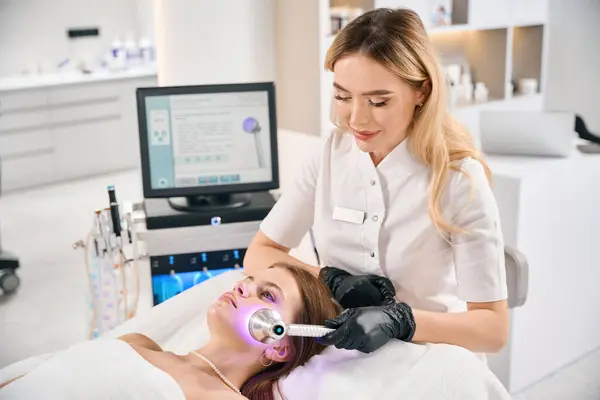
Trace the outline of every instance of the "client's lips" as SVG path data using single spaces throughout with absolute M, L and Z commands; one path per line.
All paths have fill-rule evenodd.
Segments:
M 226 292 L 219 297 L 219 300 L 227 301 L 228 302 L 236 308 L 237 308 L 237 301 L 234 295 L 230 292 Z

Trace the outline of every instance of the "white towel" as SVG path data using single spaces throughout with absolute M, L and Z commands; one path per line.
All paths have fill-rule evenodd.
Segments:
M 0 389 L 0 400 L 30 400 L 34 399 L 65 400 L 95 399 L 144 400 L 185 400 L 185 396 L 177 383 L 171 376 L 148 362 L 124 341 L 113 339 L 99 339 L 78 344 L 47 359 L 23 377 Z
M 422 345 L 397 341 L 392 341 L 377 351 L 369 354 L 332 348 L 326 349 L 323 353 L 312 358 L 305 366 L 298 368 L 288 377 L 280 381 L 280 387 L 287 400 L 349 398 L 363 399 L 442 400 L 506 400 L 512 398 L 483 361 L 470 351 L 456 346 L 427 344 Z

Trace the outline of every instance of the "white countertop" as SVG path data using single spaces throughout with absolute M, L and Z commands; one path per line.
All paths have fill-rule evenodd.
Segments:
M 548 177 L 552 179 L 563 179 L 567 177 L 600 176 L 600 154 L 585 154 L 579 151 L 576 147 L 577 144 L 587 142 L 580 140 L 575 140 L 573 151 L 569 157 L 548 157 L 514 156 L 486 155 L 485 158 L 489 165 L 493 174 L 517 178 L 527 178 L 531 177 L 535 178 Z
M 155 66 L 150 66 L 146 67 L 138 67 L 132 68 L 122 71 L 111 71 L 105 70 L 94 72 L 90 74 L 84 74 L 80 72 L 74 72 L 55 73 L 32 75 L 19 75 L 0 77 L 0 92 L 36 89 L 65 85 L 95 83 L 105 81 L 140 78 L 155 76 L 156 72 Z

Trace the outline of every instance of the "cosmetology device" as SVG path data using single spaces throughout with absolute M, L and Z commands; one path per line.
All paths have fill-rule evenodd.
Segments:
M 182 292 L 224 272 L 241 268 L 247 247 L 258 230 L 260 224 L 276 202 L 268 191 L 279 187 L 274 84 L 270 83 L 142 88 L 137 90 L 137 99 L 144 201 L 124 203 L 120 214 L 113 187 L 109 188 L 109 207 L 94 212 L 93 228 L 85 241 L 79 241 L 74 247 L 85 249 L 85 261 L 90 280 L 93 337 L 100 335 L 132 317 L 141 307 L 157 305 Z
M 276 202 L 270 191 L 279 187 L 277 144 L 277 130 L 274 83 L 262 83 L 142 88 L 137 90 L 138 118 L 144 200 L 142 205 L 144 226 L 136 225 L 135 230 L 144 246 L 144 253 L 148 257 L 154 306 L 223 272 L 242 267 L 244 255 L 261 222 Z
M 216 211 L 247 206 L 253 201 L 251 193 L 262 192 L 278 188 L 277 126 L 275 106 L 275 89 L 273 83 L 238 84 L 143 88 L 137 89 L 138 122 L 140 133 L 140 143 L 144 199 L 164 199 L 174 210 L 194 212 Z
M 279 313 L 271 309 L 263 308 L 253 313 L 248 324 L 248 328 L 249 332 L 254 339 L 262 343 L 269 344 L 280 340 L 286 336 L 317 337 L 321 337 L 335 330 L 323 326 L 313 325 L 291 324 L 285 324 L 282 319 Z
M 92 221 L 92 227 L 85 240 L 80 240 L 72 246 L 76 249 L 84 248 L 84 258 L 89 284 L 90 326 L 90 338 L 95 338 L 112 329 L 135 315 L 139 296 L 139 285 L 135 251 L 131 229 L 131 213 L 127 212 L 122 216 L 119 210 L 114 186 L 108 186 L 109 207 L 95 210 Z M 126 256 L 126 252 L 134 253 L 134 257 L 130 258 Z

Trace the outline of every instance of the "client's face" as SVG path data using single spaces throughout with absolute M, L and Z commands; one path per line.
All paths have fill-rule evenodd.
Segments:
M 211 335 L 218 335 L 231 341 L 234 347 L 236 342 L 243 346 L 249 345 L 259 346 L 258 342 L 251 338 L 247 326 L 250 318 L 255 311 L 264 308 L 274 309 L 279 313 L 286 324 L 293 323 L 301 303 L 300 291 L 294 278 L 289 272 L 282 268 L 270 268 L 237 283 L 231 291 L 223 293 L 219 299 L 208 310 L 208 321 Z

